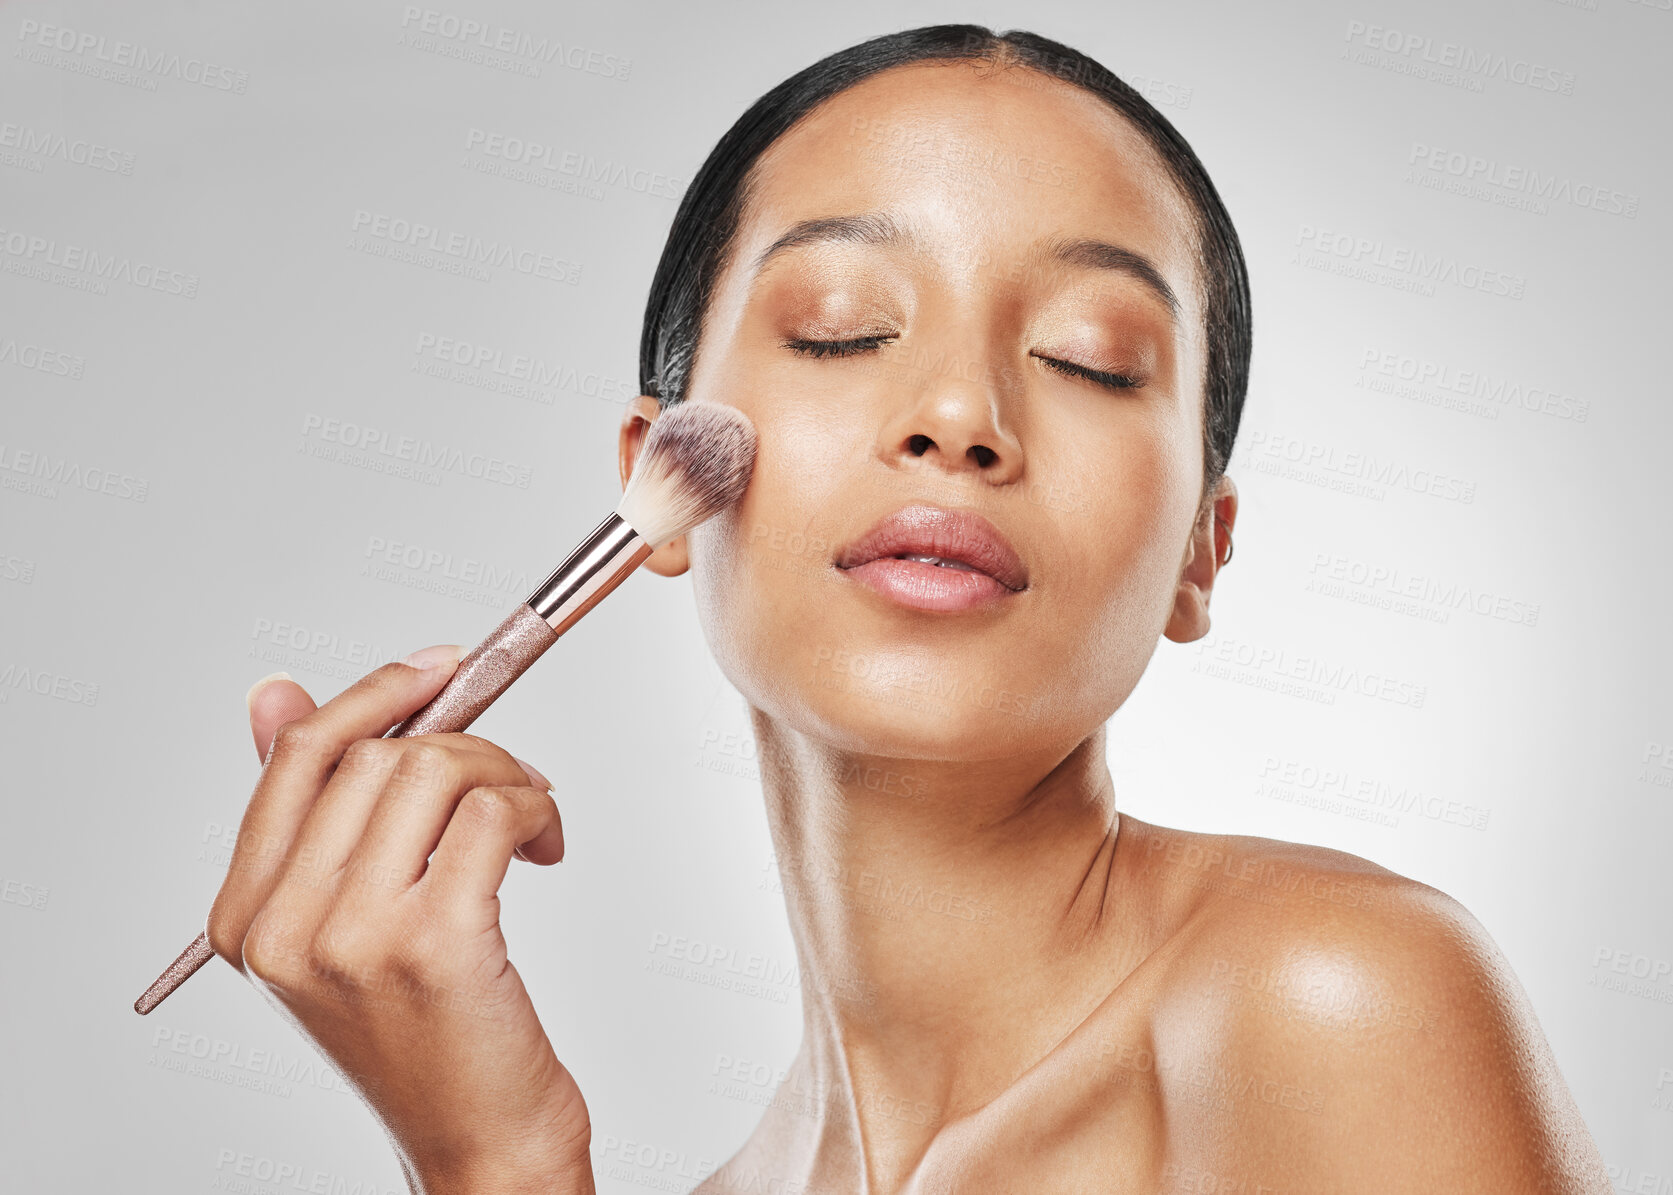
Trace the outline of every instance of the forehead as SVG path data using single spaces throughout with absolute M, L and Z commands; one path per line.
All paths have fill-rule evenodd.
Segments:
M 1141 253 L 1156 263 L 1187 309 L 1199 319 L 1194 214 L 1155 150 L 1128 120 L 1093 93 L 1028 68 L 952 61 L 912 64 L 880 72 L 821 103 L 763 153 L 752 172 L 734 262 L 748 262 L 787 227 L 803 218 L 885 211 L 925 232 L 947 271 L 971 276 L 985 264 L 1017 259 L 1046 237 L 1091 236 Z

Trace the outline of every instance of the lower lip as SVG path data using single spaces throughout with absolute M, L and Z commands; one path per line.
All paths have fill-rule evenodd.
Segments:
M 986 606 L 1015 593 L 988 574 L 976 571 L 939 566 L 925 562 L 892 558 L 882 558 L 840 571 L 888 599 L 909 608 L 937 612 L 957 612 Z

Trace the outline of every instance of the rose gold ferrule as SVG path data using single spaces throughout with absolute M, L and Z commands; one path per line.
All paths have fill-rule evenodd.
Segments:
M 609 593 L 653 551 L 653 546 L 613 511 L 528 599 L 527 604 L 560 635 Z

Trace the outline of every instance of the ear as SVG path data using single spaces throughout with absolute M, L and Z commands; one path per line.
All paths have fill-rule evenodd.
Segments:
M 631 475 L 646 433 L 661 413 L 661 405 L 656 398 L 641 394 L 627 403 L 619 433 L 619 471 L 624 490 Z M 679 576 L 689 569 L 689 557 L 686 537 L 682 536 L 655 550 L 644 562 L 643 567 L 665 577 Z
M 1202 638 L 1210 629 L 1209 601 L 1216 575 L 1231 551 L 1231 530 L 1235 522 L 1238 504 L 1236 486 L 1229 476 L 1223 476 L 1200 512 L 1187 544 L 1172 611 L 1163 634 L 1174 642 L 1187 643 Z

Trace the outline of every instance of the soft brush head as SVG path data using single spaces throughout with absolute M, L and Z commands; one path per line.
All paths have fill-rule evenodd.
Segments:
M 738 410 L 718 403 L 685 401 L 668 408 L 651 425 L 616 513 L 651 544 L 661 548 L 738 500 L 749 484 L 756 452 L 756 433 L 750 421 Z

